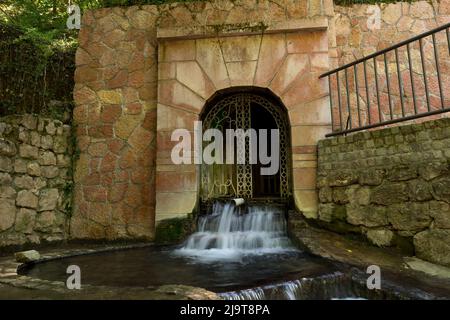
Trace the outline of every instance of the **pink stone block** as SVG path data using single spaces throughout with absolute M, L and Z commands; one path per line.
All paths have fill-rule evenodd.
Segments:
M 269 85 L 270 81 L 274 78 L 284 59 L 286 54 L 285 41 L 285 35 L 275 34 L 273 35 L 264 35 L 262 41 L 261 46 L 255 78 L 254 85 L 265 87 Z
M 195 53 L 196 55 L 195 46 L 195 42 L 190 40 L 181 40 L 177 41 L 164 42 L 159 45 L 159 61 L 165 62 L 176 61 L 180 61 L 195 60 Z
M 291 33 L 286 34 L 287 48 L 288 53 L 299 53 L 322 52 L 327 52 L 328 48 L 328 40 L 327 33 L 323 31 L 312 31 L 314 32 L 301 31 L 303 32 Z
M 301 77 L 310 70 L 309 58 L 307 54 L 291 54 L 286 57 L 284 61 L 270 85 L 270 87 L 277 95 L 282 96 L 295 82 L 295 81 Z
M 201 111 L 205 103 L 204 99 L 188 88 L 177 81 L 171 80 L 165 81 L 160 81 L 158 87 L 158 102 L 164 104 L 181 108 L 181 109 L 197 113 Z
M 305 73 L 304 76 L 297 78 L 292 84 L 289 88 L 282 96 L 282 100 L 289 110 L 293 106 L 303 103 L 309 102 L 328 95 L 328 83 L 326 78 L 319 79 L 319 74 L 313 73 Z
M 187 62 L 176 62 L 176 77 L 178 81 L 201 97 L 205 99 L 209 98 L 215 91 L 214 86 L 208 76 L 204 73 L 196 61 L 189 61 Z
M 293 169 L 294 185 L 294 189 L 297 190 L 308 190 L 315 189 L 316 185 L 316 168 L 311 167 L 309 168 L 295 168 Z

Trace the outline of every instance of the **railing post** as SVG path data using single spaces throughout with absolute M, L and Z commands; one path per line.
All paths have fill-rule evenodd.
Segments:
M 378 77 L 376 61 L 376 57 L 373 58 L 374 68 L 374 72 L 376 88 L 377 105 L 379 117 L 379 122 L 382 122 L 382 116 L 380 104 L 379 91 Z
M 345 69 L 345 76 L 346 88 L 347 102 L 347 106 L 348 116 L 350 128 L 352 128 L 352 120 L 351 111 L 350 100 L 349 89 L 348 78 L 347 69 Z
M 332 133 L 334 130 L 334 122 L 333 109 L 332 94 L 331 79 L 331 75 L 327 76 L 329 88 L 329 93 L 330 105 L 331 121 L 332 129 Z
M 414 113 L 417 114 L 416 96 L 415 93 L 414 83 L 413 76 L 412 63 L 410 55 L 410 46 L 411 45 L 407 44 L 407 53 L 410 75 L 411 87 L 413 99 L 414 109 Z
M 368 87 L 367 74 L 366 65 L 366 61 L 363 62 L 364 72 L 364 76 L 366 91 L 366 97 L 367 101 L 366 101 L 367 106 L 368 118 L 369 126 L 371 123 L 370 105 L 369 89 Z
M 444 109 L 444 97 L 442 87 L 440 72 L 439 65 L 439 60 L 437 48 L 436 43 L 435 35 L 433 32 L 432 37 L 433 45 L 435 60 L 436 66 L 436 70 L 438 81 L 439 90 L 441 102 L 441 108 Z
M 403 90 L 402 78 L 401 74 L 397 47 L 395 50 L 396 65 L 397 67 L 397 72 L 399 88 L 399 92 L 401 105 L 402 117 L 406 116 L 405 115 L 404 103 Z
M 337 83 L 338 99 L 339 117 L 341 132 L 343 129 L 342 113 L 341 104 L 340 89 L 339 72 L 337 72 L 336 75 Z
M 447 43 L 449 54 L 450 56 L 450 35 L 449 28 L 446 28 Z
M 385 70 L 386 80 L 388 95 L 389 108 L 390 116 L 391 121 L 393 118 L 393 114 L 391 98 L 390 87 L 389 73 L 388 69 L 388 65 L 387 60 L 386 53 L 384 53 L 384 58 Z
M 430 103 L 429 98 L 428 85 L 426 71 L 425 63 L 424 58 L 423 48 L 423 44 L 422 39 L 419 39 L 419 43 L 421 60 L 422 68 L 424 79 L 424 85 L 426 97 L 427 107 L 428 111 L 430 111 Z
M 356 98 L 357 104 L 358 122 L 358 126 L 361 126 L 361 120 L 360 109 L 359 94 L 358 81 L 357 70 L 357 66 L 356 63 L 353 67 L 354 73 L 355 82 Z

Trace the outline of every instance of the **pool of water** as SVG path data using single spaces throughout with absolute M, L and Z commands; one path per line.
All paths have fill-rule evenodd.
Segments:
M 81 269 L 82 284 L 117 286 L 133 286 L 137 287 L 158 286 L 168 284 L 181 284 L 202 287 L 217 292 L 246 288 L 271 282 L 302 277 L 313 277 L 334 272 L 338 269 L 327 261 L 297 251 L 273 254 L 262 254 L 242 255 L 237 259 L 199 261 L 189 256 L 178 255 L 175 250 L 179 247 L 165 247 L 163 248 L 142 248 L 66 258 L 37 264 L 29 269 L 22 272 L 28 275 L 42 279 L 56 281 L 65 281 L 68 276 L 66 272 L 68 266 L 77 264 Z
M 82 283 L 94 285 L 146 287 L 173 284 L 180 284 L 201 287 L 217 292 L 224 292 L 262 286 L 275 282 L 317 277 L 338 271 L 337 267 L 326 260 L 303 253 L 292 245 L 286 233 L 286 222 L 283 210 L 275 206 L 262 205 L 236 206 L 231 202 L 216 202 L 209 214 L 199 218 L 197 232 L 190 236 L 183 245 L 172 247 L 163 247 L 143 248 L 67 258 L 38 264 L 24 272 L 30 276 L 48 280 L 64 281 L 67 277 L 66 271 L 68 266 L 77 264 L 81 269 Z
M 66 281 L 68 275 L 66 271 L 69 266 L 76 265 L 81 268 L 81 285 L 98 285 L 114 287 L 157 287 L 162 285 L 177 284 L 199 287 L 219 293 L 222 298 L 230 300 L 265 299 L 359 299 L 364 298 L 377 299 L 405 297 L 409 295 L 397 294 L 399 288 L 394 286 L 390 292 L 368 290 L 365 283 L 367 276 L 364 272 L 357 277 L 350 267 L 302 252 L 294 247 L 287 236 L 284 211 L 274 206 L 251 206 L 237 207 L 231 202 L 225 203 L 217 202 L 210 213 L 200 218 L 198 223 L 197 232 L 192 235 L 181 246 L 163 247 L 151 247 L 100 253 L 88 255 L 71 257 L 39 263 L 22 270 L 21 273 L 37 278 L 54 281 Z

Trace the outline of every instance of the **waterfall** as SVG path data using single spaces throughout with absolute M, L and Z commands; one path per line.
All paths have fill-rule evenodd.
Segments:
M 293 300 L 316 299 L 328 299 L 337 300 L 341 299 L 356 300 L 363 300 L 363 298 L 357 296 L 351 286 L 349 277 L 339 271 L 329 274 L 313 278 L 302 278 L 298 280 L 293 280 L 271 285 L 242 290 L 219 293 L 219 296 L 226 300 Z
M 258 254 L 278 253 L 295 250 L 287 236 L 286 229 L 286 222 L 283 210 L 279 207 L 266 205 L 250 205 L 243 207 L 237 207 L 231 202 L 228 203 L 216 202 L 213 205 L 212 213 L 199 218 L 198 225 L 198 231 L 189 237 L 182 247 L 175 251 L 176 254 L 195 257 L 205 260 L 232 259 L 241 257 L 245 255 Z

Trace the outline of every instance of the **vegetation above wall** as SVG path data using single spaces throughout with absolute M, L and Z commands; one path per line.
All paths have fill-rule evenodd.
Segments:
M 47 34 L 50 37 L 61 36 L 61 34 L 67 34 L 68 30 L 66 29 L 67 7 L 69 1 L 65 0 L 3 0 L 0 4 L 0 21 L 3 22 L 13 23 L 27 29 L 34 29 Z M 158 4 L 177 2 L 191 2 L 196 0 L 74 0 L 72 3 L 79 5 L 82 11 L 89 9 L 105 7 Z M 388 3 L 400 2 L 398 0 L 334 0 L 334 3 L 340 5 L 365 4 Z M 413 2 L 418 0 L 404 0 L 404 2 Z
M 60 0 L 4 0 L 0 5 L 0 116 L 11 114 L 37 113 L 64 120 L 71 108 L 73 83 L 74 59 L 77 32 L 66 28 L 65 23 L 67 17 L 66 8 L 67 2 Z
M 67 10 L 68 0 L 3 0 L 0 5 L 0 116 L 18 113 L 37 113 L 59 118 L 67 117 L 71 108 L 74 66 L 74 57 L 77 44 L 77 30 L 69 30 L 66 25 L 68 14 Z M 78 4 L 82 12 L 86 10 L 104 7 L 139 5 L 150 4 L 159 4 L 175 2 L 190 2 L 195 0 L 75 0 L 71 2 Z M 382 3 L 397 2 L 394 0 L 334 0 L 335 4 L 346 5 L 365 3 Z
M 70 114 L 72 99 L 75 47 L 73 43 L 70 44 L 58 41 L 50 41 L 43 35 L 34 31 L 26 32 L 22 29 L 13 26 L 0 23 L 0 116 L 11 114 L 38 113 L 62 120 L 68 120 Z

